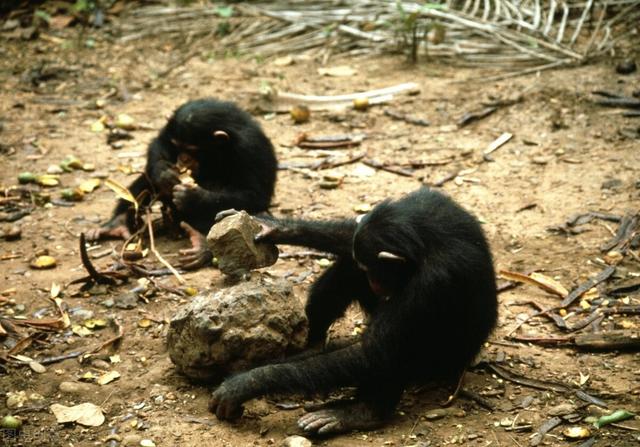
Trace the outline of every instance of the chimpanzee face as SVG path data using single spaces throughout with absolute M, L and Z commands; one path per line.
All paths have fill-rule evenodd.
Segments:
M 406 261 L 402 256 L 393 254 L 385 249 L 384 239 L 380 235 L 374 225 L 369 224 L 366 215 L 359 223 L 354 236 L 352 256 L 360 269 L 366 272 L 371 289 L 376 295 L 386 297 L 392 295 L 402 286 L 407 274 L 408 266 Z

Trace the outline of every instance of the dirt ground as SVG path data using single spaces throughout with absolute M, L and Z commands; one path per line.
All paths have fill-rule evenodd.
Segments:
M 575 214 L 596 211 L 619 215 L 637 211 L 640 197 L 640 121 L 593 104 L 591 92 L 598 89 L 629 94 L 640 89 L 640 74 L 616 75 L 611 59 L 576 68 L 492 82 L 482 81 L 491 71 L 458 68 L 425 61 L 410 67 L 401 56 L 332 58 L 328 65 L 349 65 L 358 71 L 350 77 L 320 77 L 314 58 L 293 57 L 294 64 L 283 66 L 250 58 L 221 57 L 206 49 L 163 77 L 154 76 L 176 61 L 185 48 L 171 39 L 156 38 L 120 44 L 103 31 L 91 31 L 92 47 L 83 45 L 74 27 L 30 41 L 3 39 L 0 48 L 0 178 L 3 189 L 17 185 L 18 172 L 43 173 L 70 153 L 97 167 L 92 173 L 78 170 L 61 175 L 62 186 L 45 189 L 58 204 L 60 190 L 97 175 L 127 184 L 133 177 L 124 172 L 143 167 L 146 146 L 174 108 L 189 99 L 208 96 L 231 100 L 255 111 L 255 94 L 264 86 L 291 92 L 324 95 L 355 92 L 412 81 L 420 85 L 418 96 L 399 95 L 389 104 L 358 111 L 313 113 L 309 123 L 294 125 L 288 114 L 255 114 L 274 144 L 281 163 L 312 163 L 325 152 L 295 148 L 293 141 L 302 131 L 314 135 L 364 131 L 368 136 L 360 147 L 333 151 L 353 155 L 366 151 L 368 157 L 391 165 L 417 165 L 411 178 L 353 163 L 324 171 L 279 170 L 273 214 L 325 218 L 351 215 L 388 197 L 396 197 L 457 172 L 458 177 L 440 188 L 481 218 L 494 253 L 496 270 L 538 271 L 559 281 L 570 290 L 605 268 L 600 246 L 611 238 L 618 224 L 594 220 L 578 235 L 555 234 L 546 229 Z M 14 360 L 6 363 L 10 336 L 0 348 L 0 415 L 15 414 L 25 419 L 21 437 L 1 440 L 7 445 L 137 445 L 145 438 L 160 446 L 276 446 L 297 430 L 295 422 L 304 410 L 278 408 L 275 402 L 302 403 L 302 398 L 262 399 L 248 403 L 244 417 L 236 423 L 220 423 L 205 409 L 210 390 L 176 374 L 163 345 L 168 321 L 177 308 L 191 298 L 162 290 L 130 310 L 108 307 L 110 301 L 134 287 L 130 284 L 82 295 L 77 284 L 64 287 L 61 296 L 74 326 L 88 318 L 117 319 L 125 330 L 118 363 L 65 361 L 49 364 L 41 374 Z M 572 425 L 591 428 L 598 446 L 640 445 L 640 420 L 632 419 L 597 430 L 581 418 L 620 409 L 640 413 L 640 353 L 611 351 L 597 352 L 517 342 L 507 337 L 521 318 L 536 311 L 531 302 L 544 307 L 558 303 L 558 298 L 531 285 L 521 285 L 500 293 L 500 322 L 481 356 L 522 376 L 564 384 L 601 398 L 609 408 L 604 411 L 577 398 L 574 393 L 532 388 L 506 380 L 480 367 L 469 372 L 465 387 L 492 403 L 492 412 L 461 396 L 445 412 L 440 409 L 451 389 L 438 387 L 408 390 L 388 426 L 368 433 L 354 433 L 315 443 L 330 446 L 379 446 L 428 445 L 526 446 L 538 428 L 568 405 L 579 416 L 576 423 L 564 422 L 545 436 L 541 445 L 581 445 L 564 437 L 562 431 Z M 86 274 L 79 259 L 78 235 L 107 218 L 115 202 L 114 193 L 103 185 L 72 206 L 39 205 L 17 222 L 23 233 L 19 241 L 0 241 L 0 317 L 56 317 L 55 308 L 48 299 L 52 283 L 63 285 Z M 82 338 L 67 329 L 42 335 L 20 354 L 41 359 L 94 347 L 113 336 L 113 328 L 104 328 Z M 316 257 L 285 257 L 267 271 L 297 280 L 295 289 L 300 300 L 322 269 Z M 54 403 L 69 405 L 85 402 L 101 405 L 107 420 L 102 426 L 58 425 L 49 408 Z M 130 131 L 134 138 L 116 151 L 106 143 L 106 132 L 91 127 L 104 116 L 129 114 L 142 129 Z M 512 99 L 520 95 L 523 99 L 461 129 L 454 124 L 466 112 L 478 109 L 492 99 Z M 103 373 L 105 369 L 119 371 L 121 378 L 106 385 L 89 384 L 74 393 L 59 390 L 60 382 L 77 382 L 86 372 Z M 222 276 L 214 267 L 186 274 L 187 284 L 201 292 L 218 288 Z M 543 338 L 566 335 L 546 319 L 534 319 L 516 334 Z M 638 279 L 640 268 L 637 255 L 626 254 L 608 284 Z M 638 315 L 612 315 L 599 324 L 602 330 L 640 327 Z M 28 261 L 45 248 L 58 262 L 55 269 L 32 270 Z M 19 391 L 41 395 L 18 409 L 6 408 L 6 396 Z M 156 244 L 169 261 L 176 262 L 175 251 L 188 243 L 159 237 Z M 392 119 L 383 113 L 386 108 L 429 120 L 428 128 Z M 492 154 L 493 161 L 483 162 L 482 151 L 505 131 L 514 137 Z M 335 189 L 321 189 L 322 174 L 343 174 L 343 183 Z M 354 308 L 337 330 L 351 333 L 361 315 Z M 180 288 L 174 277 L 164 276 L 155 281 L 171 288 Z M 637 290 L 621 300 L 634 307 L 640 304 Z M 120 245 L 115 241 L 101 243 L 91 254 Z M 113 262 L 109 256 L 93 260 L 100 269 Z M 294 254 L 302 249 L 282 247 L 283 253 Z M 456 315 L 451 315 L 451 331 L 456 330 Z M 23 336 L 36 331 L 19 326 Z M 0 210 L 11 211 L 4 200 Z M 583 317 L 567 318 L 571 324 Z

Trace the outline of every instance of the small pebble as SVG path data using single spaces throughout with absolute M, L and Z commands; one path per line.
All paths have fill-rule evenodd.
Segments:
M 633 73 L 637 70 L 637 66 L 634 60 L 632 59 L 625 59 L 617 64 L 616 67 L 616 72 L 619 74 L 624 74 L 624 75 Z

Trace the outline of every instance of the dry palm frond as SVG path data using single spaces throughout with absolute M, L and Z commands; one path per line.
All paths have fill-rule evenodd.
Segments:
M 325 54 L 342 53 L 356 54 L 395 50 L 412 45 L 414 53 L 421 49 L 434 58 L 447 58 L 470 65 L 490 65 L 494 67 L 517 67 L 530 71 L 562 65 L 582 63 L 611 49 L 618 41 L 634 32 L 640 22 L 640 0 L 444 0 L 434 3 L 374 0 L 337 1 L 333 0 L 249 2 L 235 6 L 234 17 L 229 19 L 231 33 L 220 41 L 228 49 L 262 55 L 266 57 L 315 49 Z M 179 8 L 155 7 L 137 10 L 121 30 L 137 30 L 122 37 L 125 41 L 151 34 L 179 32 L 186 27 L 191 34 L 210 32 L 214 26 L 215 8 Z M 427 40 L 435 30 L 444 30 L 437 39 Z

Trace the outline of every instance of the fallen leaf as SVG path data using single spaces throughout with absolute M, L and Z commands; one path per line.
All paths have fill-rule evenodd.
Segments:
M 84 321 L 83 325 L 88 328 L 91 329 L 100 329 L 105 327 L 109 324 L 106 320 L 102 319 L 88 319 Z
M 85 193 L 90 193 L 100 186 L 102 182 L 98 179 L 90 179 L 82 182 L 78 187 L 79 189 Z
M 55 29 L 62 29 L 68 26 L 74 21 L 75 17 L 72 15 L 58 15 L 51 17 L 48 23 L 50 28 Z
M 56 265 L 56 260 L 52 256 L 44 255 L 36 258 L 30 263 L 30 266 L 35 269 L 45 269 L 54 268 Z
M 93 122 L 90 127 L 92 132 L 99 133 L 104 131 L 105 130 L 105 126 L 102 120 L 98 120 L 94 122 Z
M 35 181 L 36 183 L 41 185 L 42 186 L 57 186 L 60 184 L 59 177 L 58 175 L 47 174 L 43 174 L 43 175 L 36 176 Z
M 116 371 L 111 371 L 102 375 L 98 378 L 96 382 L 100 385 L 105 385 L 116 380 L 121 377 L 120 373 Z
M 608 415 L 601 416 L 594 424 L 595 427 L 599 429 L 603 426 L 613 423 L 621 422 L 627 419 L 633 418 L 636 414 L 623 410 L 616 410 L 616 411 Z
M 127 188 L 118 182 L 112 179 L 108 178 L 104 182 L 106 186 L 114 191 L 118 197 L 133 204 L 137 213 L 138 208 L 138 204 L 135 198 Z
M 58 423 L 64 423 L 75 422 L 81 425 L 96 427 L 101 425 L 105 422 L 105 417 L 101 409 L 97 406 L 91 403 L 84 403 L 72 407 L 68 407 L 60 404 L 54 404 L 50 406 L 50 408 Z
M 513 281 L 521 282 L 534 285 L 546 291 L 564 298 L 569 294 L 568 290 L 561 284 L 557 281 L 545 275 L 536 272 L 526 275 L 521 273 L 502 270 L 499 273 L 502 278 Z
M 115 123 L 115 126 L 121 129 L 127 130 L 131 130 L 135 129 L 136 125 L 135 124 L 135 120 L 129 115 L 122 113 L 117 115 Z
M 89 329 L 81 325 L 73 325 L 71 329 L 73 333 L 81 337 L 86 337 L 94 334 L 93 333 L 90 329 Z
M 571 426 L 573 427 L 568 427 L 564 429 L 562 433 L 566 437 L 570 439 L 582 439 L 590 437 L 591 433 L 589 429 L 585 427 L 575 426 Z

